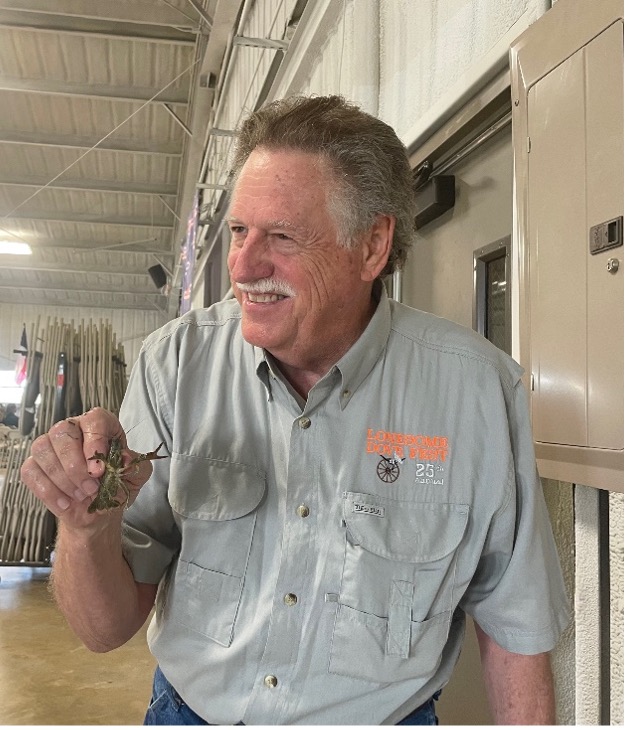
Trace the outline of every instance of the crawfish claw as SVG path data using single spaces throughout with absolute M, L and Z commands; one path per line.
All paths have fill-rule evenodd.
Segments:
M 145 454 L 141 454 L 137 459 L 137 461 L 152 460 L 167 458 L 167 455 L 158 455 L 159 450 L 163 446 L 165 442 L 161 442 L 157 448 L 153 451 L 149 452 Z

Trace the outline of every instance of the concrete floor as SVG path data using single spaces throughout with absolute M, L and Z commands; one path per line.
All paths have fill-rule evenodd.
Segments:
M 93 654 L 87 650 L 68 628 L 48 593 L 47 584 L 49 569 L 0 566 L 0 725 L 141 725 L 150 694 L 155 663 L 146 645 L 144 629 L 126 645 L 108 654 Z

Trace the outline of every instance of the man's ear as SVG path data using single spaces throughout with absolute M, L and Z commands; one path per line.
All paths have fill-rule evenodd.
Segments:
M 391 249 L 396 219 L 392 215 L 378 214 L 369 230 L 365 232 L 363 243 L 363 261 L 361 275 L 362 281 L 372 281 L 376 279 L 387 263 Z

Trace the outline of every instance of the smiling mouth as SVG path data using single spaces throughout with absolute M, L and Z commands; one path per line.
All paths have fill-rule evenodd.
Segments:
M 286 299 L 289 297 L 283 295 L 270 293 L 257 294 L 252 292 L 247 292 L 247 296 L 248 300 L 254 303 L 271 303 Z

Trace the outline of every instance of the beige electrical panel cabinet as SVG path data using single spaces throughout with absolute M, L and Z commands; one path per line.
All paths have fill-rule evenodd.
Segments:
M 530 377 L 532 423 L 541 476 L 621 491 L 623 483 L 623 87 L 623 8 L 621 0 L 561 0 L 517 40 L 511 49 L 516 206 L 515 234 L 520 256 L 520 358 Z

